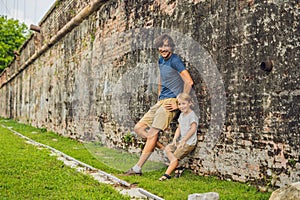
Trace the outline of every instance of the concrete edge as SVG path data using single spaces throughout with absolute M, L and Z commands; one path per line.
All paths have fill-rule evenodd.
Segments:
M 114 185 L 112 186 L 123 195 L 128 195 L 132 198 L 146 199 L 163 200 L 165 200 L 164 199 L 151 193 L 148 191 L 141 188 L 131 188 L 131 184 L 112 175 L 78 160 L 52 147 L 35 141 L 28 137 L 12 129 L 12 127 L 8 127 L 2 124 L 1 125 L 2 127 L 7 129 L 9 130 L 16 135 L 28 141 L 28 143 L 33 145 L 42 147 L 50 150 L 56 156 L 58 156 L 58 159 L 62 161 L 67 165 L 72 168 L 77 168 L 77 171 L 90 175 L 97 181 L 101 183 Z M 105 179 L 97 178 L 96 177 L 97 173 L 100 176 Z M 119 189 L 116 187 L 120 187 L 120 186 L 124 188 L 123 189 Z M 93 171 L 93 175 L 91 175 L 91 171 Z M 70 161 L 74 163 L 71 164 Z

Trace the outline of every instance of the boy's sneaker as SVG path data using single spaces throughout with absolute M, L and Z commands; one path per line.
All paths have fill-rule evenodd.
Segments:
M 135 171 L 131 168 L 132 169 L 130 169 L 126 172 L 123 174 L 128 176 L 132 175 L 136 175 L 141 176 L 142 175 L 142 171 L 137 172 Z

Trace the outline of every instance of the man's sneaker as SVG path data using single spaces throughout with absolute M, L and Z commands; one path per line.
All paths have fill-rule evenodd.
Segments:
M 130 169 L 126 172 L 123 174 L 128 176 L 132 175 L 136 175 L 141 176 L 142 175 L 142 171 L 137 172 L 135 171 L 131 168 L 132 169 Z

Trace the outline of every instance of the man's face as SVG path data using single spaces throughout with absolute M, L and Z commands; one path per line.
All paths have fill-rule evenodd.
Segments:
M 166 60 L 172 55 L 172 49 L 170 45 L 169 46 L 169 42 L 167 39 L 163 41 L 163 45 L 157 49 L 159 50 L 161 56 Z

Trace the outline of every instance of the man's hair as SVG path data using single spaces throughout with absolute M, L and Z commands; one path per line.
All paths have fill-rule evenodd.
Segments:
M 168 42 L 173 52 L 174 48 L 175 50 L 175 45 L 173 40 L 169 35 L 165 34 L 162 35 L 157 38 L 156 39 L 154 44 L 155 48 L 157 48 L 162 47 L 165 40 L 168 40 Z

